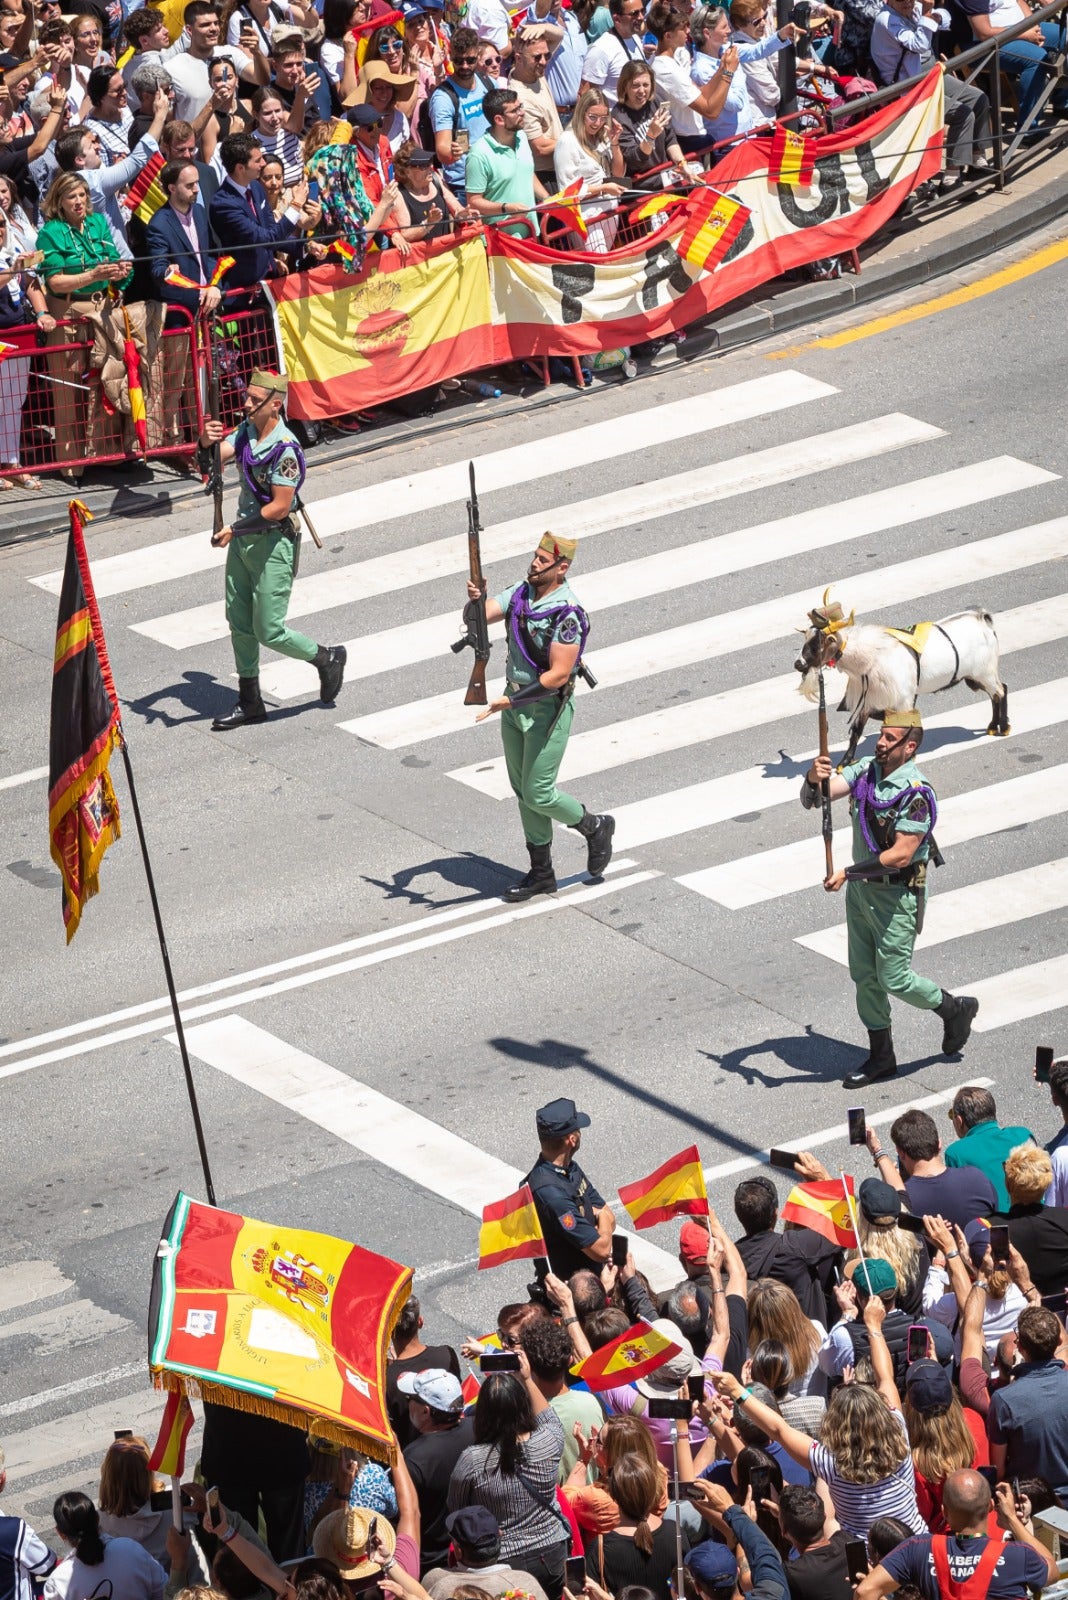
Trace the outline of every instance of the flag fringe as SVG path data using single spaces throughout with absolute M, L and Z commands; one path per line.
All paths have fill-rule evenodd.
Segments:
M 188 1398 L 195 1398 L 287 1424 L 344 1446 L 355 1446 L 363 1453 L 389 1466 L 395 1464 L 396 1448 L 356 1428 L 347 1429 L 333 1420 L 264 1396 L 250 1394 L 242 1390 L 197 1378 L 188 1378 L 168 1370 L 152 1369 L 152 1379 L 155 1389 L 183 1393 Z

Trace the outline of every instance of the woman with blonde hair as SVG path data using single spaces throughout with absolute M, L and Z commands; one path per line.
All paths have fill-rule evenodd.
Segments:
M 1033 1144 L 1023 1144 L 1013 1148 L 1004 1163 L 1005 1184 L 1010 1200 L 1009 1212 L 994 1216 L 991 1221 L 1008 1223 L 1010 1242 L 1029 1265 L 1035 1286 L 1044 1298 L 1060 1296 L 1068 1282 L 1068 1207 L 1046 1202 L 1053 1182 L 1053 1170 L 1049 1153 Z
M 897 1303 L 910 1317 L 919 1317 L 923 1311 L 925 1286 L 930 1265 L 930 1258 L 921 1237 L 900 1227 L 899 1220 L 902 1210 L 902 1194 L 880 1178 L 867 1178 L 859 1186 L 856 1206 L 859 1241 L 864 1257 L 884 1260 L 893 1270 L 897 1284 Z M 855 1251 L 851 1259 L 859 1259 L 859 1253 Z
M 620 128 L 612 119 L 608 102 L 600 89 L 590 88 L 580 95 L 570 123 L 555 146 L 553 157 L 556 180 L 560 190 L 579 179 L 583 184 L 580 208 L 589 233 L 579 246 L 588 252 L 606 253 L 611 249 L 618 227 L 617 217 L 604 215 L 614 210 L 619 197 L 623 194 L 626 166 L 620 148 Z
M 773 1340 L 781 1342 L 788 1353 L 791 1371 L 788 1393 L 798 1397 L 812 1394 L 826 1396 L 828 1380 L 818 1367 L 818 1353 L 827 1332 L 822 1326 L 806 1317 L 795 1294 L 788 1286 L 770 1278 L 760 1278 L 751 1283 L 747 1298 L 749 1354 L 763 1341 Z
M 651 1434 L 639 1417 L 631 1414 L 617 1414 L 609 1417 L 599 1431 L 593 1429 L 588 1439 L 577 1424 L 575 1435 L 579 1442 L 579 1457 L 563 1487 L 581 1528 L 592 1533 L 605 1533 L 617 1527 L 621 1520 L 621 1511 L 609 1488 L 613 1472 L 624 1459 L 629 1457 L 643 1462 L 656 1473 L 658 1486 L 657 1512 L 662 1515 L 668 1504 L 668 1484 L 666 1468 L 659 1462 Z M 587 1483 L 588 1470 L 592 1462 L 600 1480 L 594 1484 Z
M 949 1374 L 937 1361 L 928 1359 L 912 1363 L 908 1371 L 903 1410 L 915 1468 L 917 1500 L 921 1514 L 933 1533 L 949 1532 L 942 1508 L 942 1493 L 946 1478 L 954 1471 L 988 1464 L 984 1421 L 973 1412 L 978 1432 L 973 1435 Z

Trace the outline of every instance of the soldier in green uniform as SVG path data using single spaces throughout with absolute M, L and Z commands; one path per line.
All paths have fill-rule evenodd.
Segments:
M 844 1080 L 844 1088 L 855 1088 L 896 1075 L 897 1067 L 892 1038 L 890 999 L 892 995 L 917 1008 L 935 1011 L 944 1023 L 942 1049 L 945 1054 L 958 1054 L 968 1039 L 979 1004 L 975 998 L 955 996 L 912 970 L 913 947 L 922 927 L 928 863 L 937 813 L 937 798 L 913 759 L 924 735 L 919 711 L 886 711 L 872 761 L 858 761 L 833 774 L 830 758 L 817 756 L 804 780 L 800 799 L 807 810 L 820 805 L 820 782 L 829 780 L 831 799 L 849 796 L 853 830 L 853 864 L 826 877 L 824 889 L 835 893 L 846 883 L 846 915 L 850 975 L 856 987 L 858 1013 L 869 1034 L 870 1056 Z
M 267 719 L 259 687 L 260 645 L 314 665 L 319 673 L 321 703 L 332 704 L 341 686 L 348 653 L 343 646 L 325 647 L 287 626 L 286 614 L 298 565 L 300 537 L 299 491 L 305 475 L 303 451 L 281 416 L 289 381 L 275 372 L 254 371 L 248 385 L 243 419 L 228 441 L 221 421 L 207 420 L 199 442 L 201 471 L 209 472 L 211 447 L 220 440 L 223 463 L 236 458 L 242 479 L 237 520 L 222 529 L 213 542 L 228 547 L 226 567 L 226 611 L 239 679 L 239 700 L 230 712 L 213 720 L 213 731 L 224 731 Z
M 572 723 L 574 685 L 589 627 L 588 619 L 566 580 L 577 542 L 545 534 L 534 554 L 525 579 L 485 603 L 488 622 L 506 618 L 508 651 L 506 692 L 476 718 L 478 722 L 497 712 L 502 712 L 502 739 L 509 780 L 517 798 L 531 865 L 529 872 L 503 895 L 511 904 L 557 890 L 552 860 L 553 821 L 559 822 L 580 832 L 588 840 L 587 871 L 598 879 L 610 863 L 615 822 L 611 815 L 593 815 L 578 801 L 555 786 Z M 468 582 L 469 604 L 479 597 L 475 584 Z

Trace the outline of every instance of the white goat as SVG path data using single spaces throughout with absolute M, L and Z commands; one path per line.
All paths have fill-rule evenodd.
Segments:
M 823 607 L 810 613 L 811 624 L 795 666 L 802 675 L 800 693 L 813 702 L 817 701 L 819 668 L 835 667 L 847 677 L 846 691 L 840 707 L 850 715 L 850 739 L 843 763 L 852 762 L 868 719 L 893 709 L 914 709 L 918 695 L 945 690 L 963 681 L 975 692 L 986 691 L 992 707 L 988 734 L 1002 736 L 1009 732 L 1007 687 L 1000 677 L 998 640 L 991 615 L 979 607 L 956 613 L 931 625 L 919 653 L 883 625 L 855 625 L 851 616 L 844 620 L 840 607 L 829 603 L 825 593 Z

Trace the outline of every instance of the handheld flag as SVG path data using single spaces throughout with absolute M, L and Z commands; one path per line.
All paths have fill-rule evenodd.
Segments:
M 671 193 L 661 193 L 643 202 L 632 214 L 632 220 L 649 220 L 664 211 L 681 203 L 684 197 Z
M 730 196 L 720 195 L 706 186 L 701 186 L 695 192 L 687 208 L 685 225 L 675 245 L 678 254 L 690 264 L 709 273 L 726 254 L 750 215 L 749 209 Z
M 796 1185 L 791 1191 L 782 1210 L 783 1220 L 793 1222 L 808 1228 L 842 1248 L 857 1248 L 857 1238 L 853 1222 L 852 1203 L 854 1192 L 854 1179 L 846 1174 L 842 1180 L 826 1180 Z
M 218 258 L 216 267 L 210 279 L 210 287 L 218 287 L 222 279 L 235 265 L 235 257 L 228 255 L 223 255 Z
M 186 1441 L 194 1419 L 191 1407 L 185 1395 L 176 1391 L 168 1393 L 159 1433 L 149 1461 L 150 1470 L 165 1476 L 179 1478 L 184 1474 Z
M 494 1267 L 509 1261 L 546 1256 L 547 1253 L 531 1190 L 524 1184 L 517 1192 L 484 1208 L 479 1238 L 479 1270 Z
M 807 140 L 797 132 L 779 123 L 772 140 L 769 164 L 769 182 L 783 184 L 790 187 L 805 187 L 811 184 L 815 170 L 815 149 L 812 141 Z
M 623 1386 L 648 1375 L 681 1352 L 681 1348 L 644 1321 L 640 1320 L 615 1340 L 599 1349 L 571 1369 L 573 1374 L 583 1380 L 591 1391 L 596 1392 Z
M 338 236 L 333 242 L 330 248 L 331 252 L 336 254 L 347 268 L 351 270 L 357 270 L 353 264 L 357 261 L 358 251 L 346 240 Z
M 465 1410 L 472 1406 L 477 1400 L 481 1384 L 475 1373 L 469 1372 L 461 1386 L 461 1396 Z
M 171 285 L 190 289 L 199 292 L 202 285 L 181 272 L 176 266 L 171 266 L 164 275 L 164 281 Z
M 584 179 L 578 178 L 552 196 L 539 208 L 543 214 L 561 221 L 568 229 L 577 233 L 584 239 L 588 236 L 588 227 L 581 210 L 580 199 L 585 187 Z
M 0 360 L 9 355 L 15 352 L 19 348 L 14 344 L 0 341 Z
M 146 225 L 158 209 L 166 203 L 167 197 L 158 181 L 159 175 L 166 163 L 161 153 L 157 151 L 152 155 L 128 189 L 121 202 L 124 208 Z
M 637 1229 L 642 1230 L 677 1215 L 707 1216 L 709 1211 L 703 1171 L 695 1144 L 673 1156 L 646 1178 L 628 1185 L 620 1186 L 619 1197 Z
M 122 740 L 120 714 L 84 544 L 83 523 L 91 514 L 79 500 L 69 504 L 70 530 L 59 607 L 53 670 L 50 725 L 49 807 L 50 852 L 62 876 L 62 907 L 68 945 L 77 929 L 85 902 L 99 890 L 99 865 L 109 845 L 121 835 L 119 812 L 109 773 L 110 754 Z
M 140 353 L 132 334 L 128 308 L 122 307 L 124 327 L 124 349 L 123 358 L 126 369 L 130 417 L 136 439 L 143 456 L 147 456 L 147 418 L 145 400 L 141 377 L 141 364 Z

